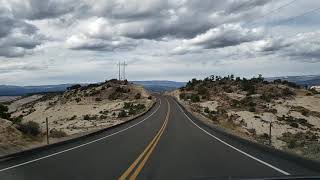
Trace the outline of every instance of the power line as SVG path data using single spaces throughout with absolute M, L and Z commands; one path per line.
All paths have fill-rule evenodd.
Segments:
M 316 8 L 312 10 L 306 12 L 296 16 L 290 17 L 284 20 L 281 21 L 283 22 L 289 22 L 297 18 L 302 17 L 304 16 L 312 13 L 320 10 L 320 7 Z
M 320 10 L 320 7 L 316 8 L 315 8 L 311 10 L 307 11 L 295 16 L 287 17 L 286 19 L 280 20 L 275 24 L 286 23 L 287 23 L 301 17 L 303 17 L 312 13 L 316 12 Z M 275 8 L 277 9 L 271 11 L 265 15 L 259 18 L 262 18 L 269 15 L 270 14 L 275 12 L 294 3 L 295 2 L 299 0 L 293 0 L 283 5 L 278 8 Z M 251 24 L 249 23 L 245 23 L 247 24 L 243 24 L 246 25 Z M 253 19 L 253 22 L 257 20 L 256 18 L 254 21 Z M 301 33 L 296 33 L 299 34 Z M 255 24 L 254 22 L 253 24 Z
M 247 5 L 249 5 L 249 3 L 252 3 L 252 0 L 248 0 L 244 2 L 231 10 L 229 13 L 232 13 L 237 11 L 243 7 Z M 270 0 L 272 1 L 274 0 Z
M 299 0 L 293 0 L 289 2 L 285 4 L 284 4 L 281 6 L 277 8 L 272 10 L 260 17 L 256 19 L 255 19 L 251 22 L 246 23 L 245 25 L 251 24 L 253 24 L 251 23 L 256 24 L 252 22 L 254 22 L 260 19 L 262 19 L 269 15 L 278 11 L 281 9 L 285 8 L 285 7 L 289 6 Z

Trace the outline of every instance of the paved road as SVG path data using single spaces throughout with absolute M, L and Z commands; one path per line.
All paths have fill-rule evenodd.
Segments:
M 275 176 L 319 174 L 296 163 L 261 152 L 253 147 L 248 147 L 234 140 L 218 134 L 212 130 L 201 125 L 196 120 L 189 118 L 171 97 L 158 96 L 157 103 L 153 109 L 141 117 L 131 122 L 97 135 L 74 142 L 52 148 L 22 157 L 18 157 L 0 162 L 0 180 L 12 179 L 16 180 L 25 179 L 29 180 L 74 179 L 78 180 L 89 179 L 195 179 L 234 177 L 266 177 Z

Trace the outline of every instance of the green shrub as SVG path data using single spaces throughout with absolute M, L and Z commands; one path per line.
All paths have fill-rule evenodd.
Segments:
M 138 92 L 135 96 L 135 99 L 140 99 L 141 98 L 141 94 L 139 93 Z
M 19 124 L 18 128 L 17 126 L 18 130 L 19 130 L 24 134 L 35 136 L 39 135 L 41 131 L 40 132 L 40 127 L 38 123 L 36 122 L 30 121 L 28 122 L 23 124 Z
M 98 115 L 92 115 L 92 116 L 88 114 L 86 115 L 84 115 L 83 118 L 85 120 L 94 120 L 98 119 Z
M 117 92 L 114 92 L 112 93 L 108 96 L 109 101 L 110 100 L 115 100 L 119 98 L 120 98 L 121 94 Z
M 303 116 L 308 116 L 309 112 L 307 110 L 303 109 L 302 108 L 301 113 Z
M 210 110 L 207 106 L 204 110 L 205 113 L 210 113 Z
M 200 97 L 198 95 L 194 94 L 192 94 L 191 97 L 191 102 L 199 102 L 200 101 Z
M 256 90 L 254 85 L 253 82 L 252 82 L 249 80 L 243 79 L 240 84 L 240 86 L 243 91 L 247 91 L 249 95 L 251 94 L 255 94 L 255 92 Z
M 148 99 L 151 100 L 152 98 L 152 96 L 148 96 Z
M 96 99 L 95 97 L 95 101 L 102 101 L 102 99 L 97 97 Z
M 78 117 L 75 115 L 73 116 L 68 120 L 74 120 Z
M 124 106 L 123 108 L 125 109 L 129 109 L 129 115 L 133 115 L 138 113 L 142 111 L 142 110 L 146 108 L 144 104 L 141 104 L 133 105 L 133 103 L 126 103 L 125 101 Z
M 127 112 L 125 110 L 121 110 L 118 114 L 118 118 L 128 117 L 127 116 Z
M 75 100 L 78 104 L 81 100 L 81 98 L 76 98 Z
M 229 86 L 224 86 L 223 89 L 226 93 L 232 93 L 233 91 L 231 87 Z
M 180 93 L 179 96 L 179 98 L 185 100 L 186 96 L 186 94 L 184 93 Z
M 85 120 L 90 120 L 90 115 L 86 114 L 88 115 L 84 115 L 83 118 Z
M 124 102 L 124 107 L 122 108 L 127 109 L 128 109 L 132 107 L 133 107 L 133 103 L 128 102 Z
M 115 91 L 119 93 L 126 93 L 130 92 L 130 89 L 126 89 L 121 87 L 117 87 Z
M 249 106 L 249 111 L 251 112 L 255 112 L 256 111 L 255 107 L 251 106 L 250 108 Z
M 0 105 L 0 118 L 6 119 L 10 119 L 10 115 L 11 116 L 9 112 L 8 114 L 8 107 L 1 104 Z
M 81 85 L 79 84 L 74 85 L 66 88 L 68 89 L 66 90 L 72 90 L 81 88 Z
M 300 127 L 299 126 L 298 123 L 294 122 L 290 123 L 290 126 L 296 128 Z
M 296 147 L 297 145 L 296 140 L 295 139 L 291 139 L 288 143 L 288 148 L 292 149 Z
M 269 112 L 275 114 L 278 112 L 277 109 L 271 108 L 272 109 L 268 109 L 267 112 Z
M 305 95 L 308 96 L 312 96 L 314 94 L 309 92 Z
M 146 108 L 144 104 L 138 104 L 134 106 L 136 109 L 141 110 Z
M 203 95 L 207 94 L 208 92 L 207 88 L 203 86 L 200 86 L 198 89 L 198 94 Z
M 20 124 L 22 122 L 23 118 L 23 117 L 21 114 L 20 116 L 12 118 L 10 118 L 10 121 L 15 124 Z
M 286 88 L 282 90 L 282 95 L 285 96 L 291 96 L 295 94 L 295 93 L 288 88 Z
M 130 108 L 128 113 L 129 115 L 133 115 L 136 114 L 136 110 L 134 108 Z
M 65 132 L 61 130 L 54 129 L 50 130 L 50 137 L 55 138 L 59 138 L 66 137 L 67 136 L 66 132 Z
M 219 120 L 218 119 L 217 115 L 215 115 L 211 113 L 209 113 L 209 119 L 210 119 L 215 122 L 215 121 Z
M 267 102 L 271 102 L 272 98 L 272 95 L 269 93 L 264 93 L 261 95 L 261 99 L 266 101 Z
M 239 108 L 240 106 L 240 101 L 239 101 L 235 99 L 231 99 L 230 105 L 232 106 L 230 107 Z

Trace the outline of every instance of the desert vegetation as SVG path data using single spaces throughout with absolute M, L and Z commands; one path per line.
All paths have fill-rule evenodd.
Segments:
M 0 154 L 10 152 L 14 149 L 19 150 L 35 145 L 45 144 L 46 126 L 45 120 L 48 118 L 49 126 L 49 132 L 50 138 L 61 140 L 65 137 L 77 134 L 87 133 L 91 131 L 115 125 L 128 120 L 142 113 L 152 106 L 155 100 L 150 95 L 142 86 L 135 85 L 126 81 L 119 81 L 115 79 L 111 79 L 102 83 L 83 85 L 77 84 L 70 87 L 64 92 L 58 93 L 48 93 L 40 95 L 34 95 L 23 97 L 6 105 L 0 104 L 0 128 L 4 129 L 0 133 L 1 137 L 5 132 L 9 137 L 0 138 Z
M 294 83 L 278 79 L 271 82 L 264 79 L 262 75 L 248 79 L 237 77 L 230 75 L 223 77 L 213 75 L 202 80 L 193 79 L 188 82 L 185 87 L 170 93 L 178 99 L 188 109 L 201 119 L 209 124 L 224 127 L 226 130 L 248 139 L 268 145 L 270 137 L 269 132 L 270 123 L 272 123 L 272 129 L 271 138 L 273 147 L 284 150 L 300 154 L 308 158 L 319 159 L 320 147 L 319 143 L 320 125 L 320 98 L 317 92 L 305 89 Z

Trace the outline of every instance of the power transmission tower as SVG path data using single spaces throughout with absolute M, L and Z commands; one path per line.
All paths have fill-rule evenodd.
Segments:
M 127 80 L 126 79 L 125 69 L 128 64 L 124 61 L 122 65 L 123 65 L 123 80 Z

